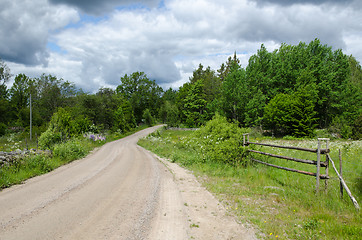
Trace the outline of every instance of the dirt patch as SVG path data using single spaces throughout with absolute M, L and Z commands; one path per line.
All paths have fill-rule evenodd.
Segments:
M 223 205 L 208 191 L 199 183 L 194 175 L 190 171 L 186 170 L 178 165 L 167 160 L 156 156 L 167 168 L 172 173 L 173 183 L 168 183 L 172 185 L 172 197 L 181 199 L 182 206 L 174 209 L 178 215 L 186 214 L 186 223 L 177 226 L 181 229 L 186 229 L 188 239 L 219 239 L 256 239 L 255 232 L 253 229 L 247 228 L 237 221 L 234 216 L 230 215 Z M 167 217 L 168 212 L 163 213 L 159 208 L 159 215 L 166 214 Z M 184 238 L 175 238 L 178 239 L 186 239 Z

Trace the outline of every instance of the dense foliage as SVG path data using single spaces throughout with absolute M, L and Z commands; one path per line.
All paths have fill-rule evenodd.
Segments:
M 60 138 L 68 138 L 89 130 L 90 126 L 94 126 L 96 131 L 126 132 L 141 124 L 153 124 L 158 121 L 173 126 L 200 127 L 204 125 L 218 113 L 232 122 L 237 122 L 240 127 L 257 127 L 265 133 L 282 136 L 289 135 L 297 137 L 313 136 L 316 128 L 328 129 L 339 137 L 361 139 L 362 106 L 362 68 L 353 56 L 347 56 L 340 50 L 334 50 L 317 39 L 307 44 L 302 42 L 297 45 L 282 44 L 279 48 L 270 53 L 264 45 L 250 58 L 247 67 L 242 67 L 236 54 L 221 65 L 219 69 L 213 70 L 200 64 L 188 81 L 177 90 L 169 89 L 165 91 L 157 85 L 155 80 L 150 80 L 144 72 L 137 72 L 121 77 L 117 89 L 101 88 L 95 94 L 85 93 L 70 82 L 51 75 L 44 74 L 37 78 L 30 78 L 23 74 L 15 76 L 13 85 L 9 90 L 6 85 L 11 79 L 10 69 L 0 59 L 0 135 L 17 131 L 29 132 L 30 98 L 32 103 L 32 115 L 33 133 L 48 135 L 50 142 Z M 59 115 L 66 125 L 62 129 L 53 125 Z
M 204 155 L 205 160 L 233 165 L 240 163 L 246 159 L 242 157 L 245 152 L 245 148 L 243 147 L 243 143 L 242 134 L 248 132 L 248 129 L 243 129 L 239 128 L 237 124 L 228 122 L 226 118 L 216 114 L 214 118 L 206 123 L 206 125 L 202 127 L 197 131 L 195 132 L 194 136 L 199 144 L 201 151 Z

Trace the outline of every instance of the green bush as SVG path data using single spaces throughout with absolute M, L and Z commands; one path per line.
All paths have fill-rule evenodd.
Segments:
M 61 141 L 61 137 L 60 133 L 55 132 L 55 130 L 54 129 L 49 127 L 45 132 L 40 135 L 38 142 L 39 140 L 39 147 L 42 149 L 50 149 L 54 146 L 53 145 Z
M 242 157 L 245 155 L 245 148 L 243 147 L 242 136 L 248 129 L 240 129 L 236 123 L 231 123 L 227 121 L 226 117 L 223 117 L 218 114 L 216 114 L 214 118 L 210 121 L 203 127 L 194 133 L 201 145 L 200 149 L 205 155 L 208 160 L 230 164 L 236 164 L 245 161 Z
M 34 155 L 36 156 L 29 157 L 26 161 L 26 168 L 31 169 L 34 171 L 39 171 L 39 174 L 45 173 L 49 172 L 53 170 L 53 168 L 49 162 L 49 158 L 47 156 L 39 155 Z
M 91 129 L 91 124 L 90 120 L 82 115 L 72 116 L 70 112 L 60 107 L 57 112 L 53 114 L 47 130 L 40 136 L 39 140 L 39 144 L 40 148 L 47 149 L 45 148 L 52 149 L 53 145 L 62 141 L 78 136 L 83 133 Z
M 54 157 L 57 157 L 61 159 L 66 162 L 67 162 L 84 157 L 87 153 L 86 147 L 77 139 L 72 139 L 64 143 L 56 144 L 54 147 L 53 153 Z
M 145 109 L 142 116 L 146 124 L 150 126 L 154 125 L 154 118 L 153 118 L 149 109 Z

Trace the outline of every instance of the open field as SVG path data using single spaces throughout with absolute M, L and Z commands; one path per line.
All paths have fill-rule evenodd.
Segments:
M 328 182 L 328 188 L 324 191 L 324 181 L 321 181 L 321 191 L 316 196 L 315 191 L 315 178 L 268 167 L 260 164 L 249 164 L 245 166 L 238 165 L 234 166 L 209 161 L 204 157 L 193 132 L 189 131 L 172 131 L 168 130 L 153 134 L 145 139 L 140 140 L 139 144 L 161 156 L 168 158 L 193 171 L 203 185 L 223 202 L 229 211 L 237 217 L 242 223 L 250 223 L 260 230 L 260 237 L 268 239 L 359 239 L 362 234 L 362 223 L 361 213 L 356 211 L 346 192 L 341 200 L 339 195 L 339 182 L 331 167 L 329 173 L 331 178 Z M 362 141 L 344 141 L 334 140 L 330 142 L 331 156 L 338 166 L 338 149 L 342 149 L 343 167 L 343 175 L 354 196 L 361 205 L 362 198 L 361 167 Z M 268 142 L 281 145 L 288 145 L 313 148 L 317 147 L 317 140 L 280 140 L 263 138 L 255 139 L 251 136 L 251 140 L 261 142 Z M 265 151 L 298 158 L 316 160 L 316 154 L 305 153 L 296 151 L 263 147 Z M 283 160 L 274 160 L 263 157 L 265 161 L 277 163 L 282 166 L 315 172 L 315 167 Z

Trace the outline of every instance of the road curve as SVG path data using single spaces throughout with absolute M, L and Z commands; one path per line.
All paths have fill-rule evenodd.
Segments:
M 178 192 L 166 167 L 145 150 L 137 145 L 137 140 L 158 128 L 153 127 L 116 141 L 108 143 L 87 157 L 56 169 L 52 172 L 29 180 L 24 184 L 11 187 L 0 192 L 0 240 L 24 239 L 148 239 L 151 234 L 153 239 L 187 239 L 186 221 L 181 200 L 177 198 Z M 165 221 L 160 221 L 160 208 L 167 209 L 172 213 Z

